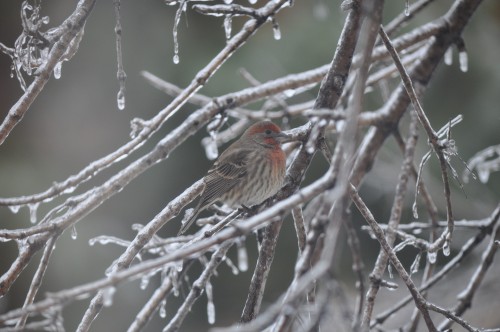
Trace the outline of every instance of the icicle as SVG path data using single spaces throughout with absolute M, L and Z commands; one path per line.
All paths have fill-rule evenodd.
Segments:
M 34 224 L 37 222 L 37 210 L 40 203 L 38 202 L 34 203 L 29 203 L 28 205 L 30 216 L 30 221 L 33 225 Z
M 209 139 L 205 139 L 204 143 L 205 151 L 206 155 L 209 160 L 213 160 L 217 159 L 218 155 L 219 155 L 218 148 L 216 141 L 217 141 L 216 137 L 217 134 L 215 130 L 211 131 L 210 132 L 210 137 Z
M 106 307 L 110 307 L 113 303 L 113 298 L 115 291 L 116 293 L 116 288 L 112 286 L 109 286 L 103 290 L 103 305 Z
M 74 241 L 75 240 L 77 239 L 77 235 L 76 226 L 74 225 L 72 225 L 71 230 L 71 237 Z
M 140 289 L 143 290 L 145 290 L 147 287 L 149 283 L 150 279 L 150 275 L 148 274 L 141 276 L 140 287 Z
M 214 139 L 210 139 L 205 146 L 205 150 L 206 156 L 209 160 L 213 160 L 217 159 L 218 155 L 219 155 L 218 150 L 218 148 L 215 140 Z
M 435 252 L 427 252 L 427 258 L 429 262 L 429 263 L 434 264 L 436 263 L 437 257 L 437 253 Z
M 280 40 L 281 38 L 281 32 L 279 26 L 279 25 L 273 16 L 272 21 L 273 36 L 275 40 Z
M 238 267 L 240 271 L 244 272 L 248 270 L 248 257 L 246 248 L 243 241 L 238 241 L 237 244 L 238 263 Z
M 57 62 L 53 70 L 55 80 L 56 79 L 60 79 L 61 75 L 62 67 L 62 61 L 58 62 Z
M 389 275 L 390 279 L 393 279 L 394 278 L 392 265 L 389 263 L 387 267 L 387 268 Z
M 413 216 L 416 220 L 417 219 L 419 218 L 417 206 L 416 199 L 412 206 L 412 210 Z
M 168 277 L 171 279 L 173 288 L 173 295 L 176 297 L 180 296 L 179 295 L 179 278 L 178 273 L 176 268 L 172 268 L 168 269 Z
M 452 47 L 449 47 L 446 51 L 444 55 L 444 63 L 449 66 L 452 65 L 453 61 L 453 51 Z
M 166 298 L 161 301 L 159 311 L 159 316 L 164 319 L 167 315 L 166 310 Z
M 423 254 L 419 253 L 416 257 L 410 268 L 410 276 L 418 272 L 420 264 L 421 256 Z
M 410 4 L 409 0 L 406 0 L 405 3 L 405 7 L 404 12 L 405 16 L 410 16 L 411 12 L 410 14 Z
M 125 95 L 123 89 L 120 89 L 117 95 L 117 106 L 119 110 L 123 110 L 125 107 Z
M 226 15 L 224 19 L 224 29 L 226 38 L 228 41 L 231 37 L 232 29 L 232 16 L 230 15 Z
M 22 205 L 10 205 L 9 207 L 10 211 L 14 214 L 17 214 L 21 206 Z
M 225 263 L 230 267 L 232 272 L 234 275 L 238 275 L 239 273 L 239 272 L 238 268 L 237 268 L 229 257 L 225 256 L 224 259 Z
M 215 323 L 215 306 L 213 300 L 213 289 L 212 284 L 208 281 L 205 287 L 206 294 L 207 298 L 207 317 L 208 321 L 211 325 Z
M 173 62 L 174 64 L 178 64 L 180 60 L 179 55 L 179 54 L 178 31 L 177 31 L 181 16 L 181 13 L 186 10 L 187 0 L 186 2 L 185 0 L 180 2 L 180 8 L 177 10 L 175 18 L 173 31 L 174 47 L 174 51 Z
M 460 51 L 459 54 L 459 58 L 460 70 L 465 73 L 466 72 L 468 71 L 468 56 L 466 51 Z

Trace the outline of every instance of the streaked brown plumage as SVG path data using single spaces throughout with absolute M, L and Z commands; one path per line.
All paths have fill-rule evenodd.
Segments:
M 179 234 L 184 233 L 196 219 L 199 213 L 216 202 L 222 202 L 231 207 L 245 206 L 249 207 L 262 202 L 276 193 L 281 187 L 284 180 L 286 168 L 286 156 L 280 144 L 288 140 L 288 135 L 282 133 L 280 128 L 270 121 L 261 121 L 249 127 L 239 139 L 232 144 L 222 153 L 204 178 L 205 187 L 198 203 L 191 217 L 181 227 Z

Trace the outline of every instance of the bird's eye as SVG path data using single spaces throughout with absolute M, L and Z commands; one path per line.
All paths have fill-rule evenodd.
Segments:
M 271 135 L 272 133 L 273 132 L 269 129 L 265 130 L 265 132 L 266 135 Z

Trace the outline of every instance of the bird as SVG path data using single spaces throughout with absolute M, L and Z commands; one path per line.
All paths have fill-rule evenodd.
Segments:
M 239 139 L 232 143 L 218 158 L 203 178 L 204 188 L 198 203 L 192 214 L 182 225 L 178 235 L 185 233 L 195 220 L 200 212 L 217 202 L 222 202 L 230 207 L 235 208 L 240 206 L 246 208 L 260 203 L 277 193 L 283 184 L 286 172 L 286 155 L 280 145 L 291 140 L 290 136 L 282 132 L 279 126 L 268 120 L 264 120 L 251 125 L 242 135 Z

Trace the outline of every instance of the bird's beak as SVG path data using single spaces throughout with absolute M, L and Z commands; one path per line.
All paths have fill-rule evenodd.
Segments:
M 283 132 L 282 132 L 275 134 L 275 138 L 279 141 L 278 142 L 282 144 L 283 143 L 289 142 L 293 140 L 292 136 Z

